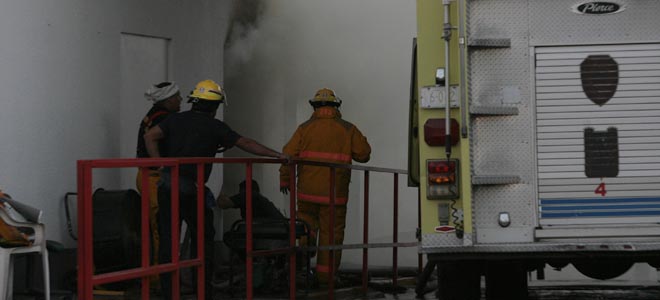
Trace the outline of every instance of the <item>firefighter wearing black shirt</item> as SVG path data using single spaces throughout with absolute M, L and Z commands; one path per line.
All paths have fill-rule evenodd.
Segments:
M 262 145 L 254 140 L 240 135 L 234 131 L 225 123 L 215 118 L 218 107 L 225 99 L 225 95 L 221 87 L 212 80 L 205 80 L 198 83 L 195 88 L 188 97 L 192 105 L 191 110 L 171 115 L 167 119 L 150 129 L 144 136 L 148 152 L 151 157 L 214 157 L 220 147 L 226 149 L 236 146 L 245 151 L 253 154 L 283 159 L 288 159 L 288 156 Z M 191 253 L 196 253 L 196 191 L 196 165 L 182 165 L 180 169 L 179 179 L 180 219 L 186 222 L 191 231 L 192 243 Z M 171 213 L 170 198 L 171 190 L 169 169 L 165 168 L 158 188 L 159 200 L 159 231 L 162 245 L 168 245 L 160 248 L 160 263 L 171 261 L 171 227 L 169 222 Z M 205 253 L 205 299 L 212 299 L 213 249 L 213 240 L 215 232 L 213 225 L 213 214 L 211 207 L 215 202 L 208 188 L 204 187 L 208 201 L 204 211 Z M 169 300 L 171 296 L 171 273 L 164 273 L 161 277 L 161 284 L 163 288 L 163 295 Z M 208 180 L 212 169 L 212 165 L 205 165 L 204 182 Z
M 163 121 L 167 116 L 180 110 L 180 105 L 182 100 L 178 85 L 173 82 L 163 82 L 151 86 L 144 94 L 146 99 L 153 102 L 153 105 L 140 123 L 137 140 L 137 152 L 136 157 L 141 158 L 149 157 L 143 137 L 147 130 Z M 157 215 L 158 210 L 157 189 L 157 184 L 160 179 L 160 173 L 154 169 L 150 169 L 148 172 L 150 204 L 150 226 L 152 235 L 153 255 L 153 265 L 158 264 L 159 242 Z M 142 193 L 141 175 L 141 171 L 138 170 L 136 181 L 136 186 L 139 192 Z M 151 283 L 156 285 L 158 283 L 156 275 Z

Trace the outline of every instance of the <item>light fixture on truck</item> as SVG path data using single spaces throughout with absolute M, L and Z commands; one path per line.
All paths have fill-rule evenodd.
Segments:
M 427 176 L 428 180 L 427 197 L 429 199 L 455 199 L 459 197 L 459 176 L 458 172 L 459 162 L 455 158 L 450 160 L 427 160 Z
M 433 119 L 429 119 L 425 122 L 423 130 L 424 138 L 425 142 L 430 146 L 444 146 L 447 144 L 446 137 L 446 120 L 441 118 L 439 119 L 435 118 Z M 452 146 L 458 145 L 459 139 L 459 124 L 453 117 L 450 121 L 450 135 L 449 140 Z

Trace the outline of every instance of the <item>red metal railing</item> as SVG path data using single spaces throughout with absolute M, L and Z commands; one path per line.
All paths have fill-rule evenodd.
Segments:
M 368 249 L 373 248 L 392 248 L 392 271 L 393 275 L 392 282 L 395 287 L 397 285 L 398 269 L 398 247 L 413 247 L 419 244 L 415 242 L 398 243 L 398 176 L 401 174 L 407 174 L 405 170 L 371 167 L 359 165 L 339 164 L 298 160 L 294 160 L 292 164 L 301 164 L 328 167 L 330 174 L 329 194 L 331 207 L 330 212 L 329 228 L 334 228 L 335 216 L 335 193 L 334 188 L 336 169 L 341 168 L 353 170 L 364 171 L 364 197 L 363 201 L 364 207 L 363 244 L 351 244 L 335 245 L 315 247 L 303 247 L 310 251 L 319 250 L 329 250 L 330 266 L 329 278 L 334 278 L 334 251 L 338 250 L 363 249 L 362 278 L 362 289 L 366 294 L 368 287 Z M 387 243 L 373 244 L 369 243 L 368 227 L 369 223 L 369 198 L 370 172 L 393 174 L 393 239 L 392 243 Z M 328 299 L 334 299 L 334 281 L 329 279 L 328 286 Z M 329 230 L 330 235 L 329 240 L 334 242 L 334 230 Z M 290 184 L 293 187 L 293 175 Z M 296 282 L 291 282 L 292 289 Z M 295 296 L 290 296 L 290 299 L 295 299 Z M 293 194 L 291 201 L 295 201 Z
M 141 278 L 141 299 L 149 299 L 149 276 L 172 271 L 172 287 L 173 299 L 179 299 L 179 273 L 182 268 L 195 267 L 197 272 L 197 295 L 201 300 L 204 296 L 204 249 L 203 245 L 204 235 L 204 189 L 198 189 L 197 198 L 197 258 L 180 261 L 178 257 L 179 247 L 179 228 L 173 224 L 179 224 L 179 165 L 192 164 L 197 165 L 197 186 L 204 186 L 204 164 L 222 164 L 233 163 L 244 164 L 246 168 L 246 199 L 252 199 L 252 182 L 253 164 L 282 164 L 284 160 L 260 158 L 162 158 L 160 159 L 107 159 L 78 161 L 78 228 L 79 232 L 78 277 L 78 298 L 83 299 L 92 299 L 95 285 Z M 398 175 L 407 173 L 402 170 L 296 160 L 290 161 L 290 205 L 289 244 L 288 248 L 255 251 L 253 246 L 252 201 L 246 201 L 246 299 L 253 299 L 253 256 L 284 254 L 289 255 L 289 278 L 296 278 L 296 252 L 300 247 L 296 246 L 296 164 L 302 164 L 328 167 L 330 174 L 330 228 L 334 228 L 335 204 L 335 169 L 340 168 L 364 171 L 364 214 L 363 243 L 351 245 L 333 245 L 318 247 L 302 247 L 304 251 L 330 250 L 330 271 L 329 278 L 334 278 L 334 250 L 363 249 L 362 280 L 362 289 L 366 294 L 368 279 L 368 248 L 392 248 L 393 277 L 392 282 L 396 287 L 398 274 L 398 247 L 417 247 L 417 242 L 398 243 Z M 141 222 L 141 265 L 137 268 L 102 274 L 93 274 L 93 257 L 92 170 L 106 168 L 130 168 L 137 167 L 142 169 Z M 157 265 L 149 265 L 149 192 L 147 167 L 172 167 L 171 190 L 172 207 L 171 220 L 172 227 L 171 262 Z M 394 174 L 393 189 L 393 243 L 369 244 L 368 226 L 369 214 L 369 188 L 370 172 L 389 173 Z M 296 299 L 296 280 L 290 280 L 289 294 L 291 299 Z M 334 281 L 330 280 L 328 286 L 328 298 L 333 299 Z M 330 241 L 334 241 L 334 231 L 330 230 Z

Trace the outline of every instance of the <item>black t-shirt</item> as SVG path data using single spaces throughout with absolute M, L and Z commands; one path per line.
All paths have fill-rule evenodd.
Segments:
M 139 127 L 137 141 L 136 157 L 141 158 L 149 157 L 146 147 L 145 142 L 143 137 L 147 130 L 163 121 L 171 113 L 165 108 L 161 105 L 155 104 L 147 113 L 141 122 Z M 163 141 L 159 143 L 160 148 L 163 148 L 164 144 Z
M 229 148 L 233 147 L 241 136 L 224 123 L 207 114 L 193 111 L 188 111 L 180 113 L 173 114 L 158 125 L 164 133 L 164 149 L 161 150 L 161 156 L 168 157 L 215 157 L 219 147 Z M 192 179 L 196 179 L 196 165 L 183 165 L 180 169 L 180 176 Z M 205 183 L 208 179 L 212 169 L 212 164 L 205 165 Z

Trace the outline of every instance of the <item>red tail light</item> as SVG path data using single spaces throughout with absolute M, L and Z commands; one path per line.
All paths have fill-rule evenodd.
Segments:
M 429 174 L 436 173 L 452 173 L 454 172 L 456 168 L 455 167 L 456 165 L 454 161 L 441 160 L 439 161 L 428 161 L 427 164 L 428 168 L 428 172 Z
M 428 199 L 454 199 L 459 197 L 459 175 L 458 160 L 454 159 L 450 160 L 427 160 L 427 174 L 428 182 L 427 195 Z
M 430 184 L 431 183 L 438 184 L 447 183 L 451 183 L 455 181 L 455 175 L 453 174 L 447 174 L 443 175 L 437 174 L 429 174 L 428 176 Z
M 446 123 L 445 119 L 428 119 L 425 123 L 423 129 L 423 133 L 425 142 L 430 146 L 445 146 L 446 130 Z M 459 123 L 454 119 L 450 119 L 450 133 L 451 145 L 457 145 L 459 141 L 459 127 L 460 129 Z

